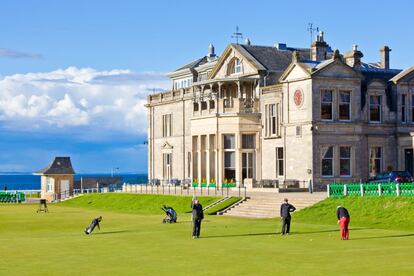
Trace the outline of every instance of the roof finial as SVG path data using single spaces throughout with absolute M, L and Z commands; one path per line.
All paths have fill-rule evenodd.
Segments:
M 247 45 L 251 45 L 251 42 L 249 38 L 246 38 L 245 41 L 246 46 Z
M 338 49 L 335 49 L 333 53 L 333 54 L 332 58 L 336 60 L 336 59 L 340 59 L 341 55 L 340 57 L 340 53 Z
M 292 56 L 292 62 L 295 63 L 299 61 L 300 59 L 299 53 L 297 51 L 293 51 Z

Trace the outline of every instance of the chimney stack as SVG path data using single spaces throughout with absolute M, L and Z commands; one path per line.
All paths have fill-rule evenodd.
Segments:
M 213 44 L 210 44 L 208 48 L 208 53 L 207 58 L 209 61 L 215 59 L 216 56 L 214 46 Z
M 381 59 L 380 63 L 382 68 L 387 69 L 391 68 L 390 67 L 390 61 L 389 54 L 391 50 L 388 46 L 383 46 L 380 50 Z
M 324 41 L 324 34 L 321 30 L 321 32 L 319 32 L 317 36 L 316 41 L 313 42 L 311 46 L 311 60 L 316 61 L 321 61 L 326 60 L 327 56 L 327 53 L 329 49 L 329 45 Z
M 350 51 L 344 54 L 345 61 L 347 65 L 356 69 L 359 69 L 361 66 L 361 59 L 363 56 L 362 52 L 358 50 L 358 45 L 354 44 L 352 48 L 352 51 Z

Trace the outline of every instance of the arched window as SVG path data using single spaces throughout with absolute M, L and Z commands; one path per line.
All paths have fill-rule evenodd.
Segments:
M 243 69 L 242 67 L 242 63 L 239 58 L 235 58 L 230 62 L 229 67 L 228 73 L 229 75 L 238 74 L 242 73 Z

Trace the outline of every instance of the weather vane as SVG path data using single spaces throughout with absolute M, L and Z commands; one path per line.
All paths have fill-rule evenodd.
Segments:
M 239 39 L 242 39 L 243 37 L 243 35 L 240 31 L 239 33 L 239 28 L 240 27 L 236 26 L 236 33 L 235 31 L 231 37 L 236 39 L 236 43 L 239 44 Z

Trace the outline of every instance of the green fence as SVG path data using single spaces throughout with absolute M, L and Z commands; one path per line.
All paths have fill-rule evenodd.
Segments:
M 24 202 L 25 200 L 25 193 L 21 192 L 9 192 L 3 191 L 1 192 L 0 193 L 0 203 L 13 203 Z
M 351 195 L 362 196 L 414 196 L 414 183 L 358 183 L 342 184 L 334 183 L 328 185 L 327 189 L 329 197 L 339 197 Z

